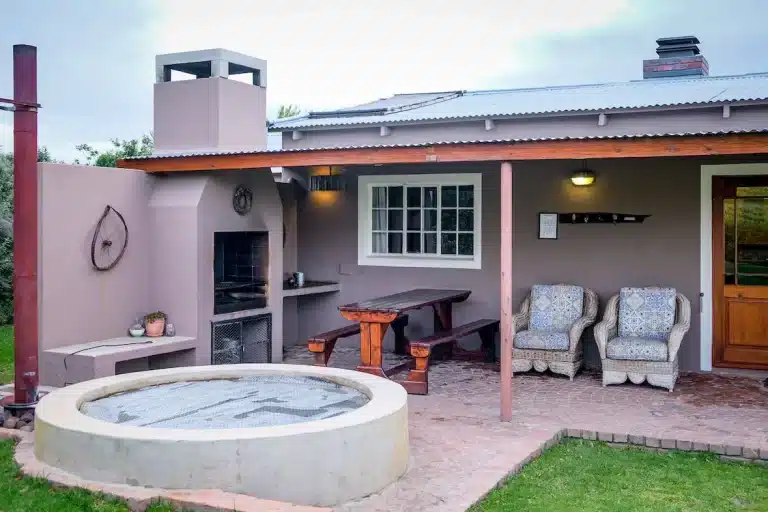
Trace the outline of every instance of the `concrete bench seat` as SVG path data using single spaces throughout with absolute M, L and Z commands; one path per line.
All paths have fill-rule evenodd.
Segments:
M 164 337 L 155 338 L 147 337 L 120 337 L 50 349 L 43 352 L 40 365 L 43 378 L 42 385 L 59 387 L 96 378 L 132 372 L 195 365 L 196 338 L 182 336 Z

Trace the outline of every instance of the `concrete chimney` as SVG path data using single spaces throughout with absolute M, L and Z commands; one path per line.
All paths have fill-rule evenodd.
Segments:
M 245 151 L 267 148 L 266 105 L 267 61 L 223 49 L 206 50 L 159 55 L 156 58 L 156 82 L 154 86 L 154 122 L 155 154 L 182 153 L 186 152 Z M 229 79 L 230 75 L 250 73 L 253 79 L 248 83 Z M 172 81 L 173 70 L 191 75 L 193 79 Z
M 700 53 L 698 45 L 700 41 L 694 36 L 661 38 L 655 41 L 658 45 L 656 51 L 658 59 L 643 60 L 643 79 L 679 77 L 705 76 L 709 74 L 707 60 Z

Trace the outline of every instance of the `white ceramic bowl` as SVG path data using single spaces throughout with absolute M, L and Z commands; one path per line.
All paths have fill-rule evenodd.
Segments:
M 137 337 L 143 336 L 145 332 L 145 331 L 144 327 L 140 329 L 129 329 L 130 336 Z

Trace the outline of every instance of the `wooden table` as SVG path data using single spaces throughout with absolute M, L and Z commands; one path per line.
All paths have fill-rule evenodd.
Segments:
M 402 313 L 431 306 L 434 312 L 434 328 L 436 333 L 452 329 L 452 304 L 466 300 L 472 292 L 467 290 L 416 289 L 338 307 L 341 314 L 346 320 L 360 323 L 361 362 L 357 370 L 388 378 L 388 376 L 400 372 L 411 364 L 405 363 L 386 370 L 382 369 L 382 347 L 384 336 L 391 322 Z M 403 353 L 405 347 L 396 347 L 396 352 Z

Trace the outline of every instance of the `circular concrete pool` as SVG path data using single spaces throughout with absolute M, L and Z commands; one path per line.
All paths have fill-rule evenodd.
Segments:
M 355 371 L 294 365 L 256 364 L 190 367 L 134 373 L 88 381 L 54 391 L 42 398 L 36 409 L 35 452 L 39 460 L 88 480 L 169 489 L 218 489 L 304 505 L 334 505 L 376 492 L 404 474 L 408 459 L 407 396 L 400 384 Z

